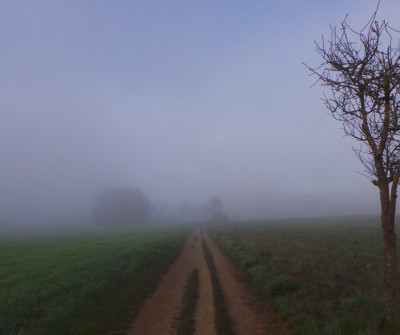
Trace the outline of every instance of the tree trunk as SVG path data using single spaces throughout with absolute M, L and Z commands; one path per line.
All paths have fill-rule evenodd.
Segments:
M 397 269 L 396 250 L 395 214 L 396 204 L 396 194 L 392 197 L 389 196 L 389 189 L 388 185 L 380 186 L 381 214 L 381 225 L 383 233 L 384 255 L 384 296 L 385 300 L 384 323 L 384 328 L 393 328 L 395 317 L 396 293 L 396 273 Z

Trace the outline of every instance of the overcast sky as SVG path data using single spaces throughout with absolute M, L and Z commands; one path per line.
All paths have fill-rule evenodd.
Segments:
M 337 25 L 349 13 L 349 21 L 356 29 L 365 25 L 376 6 L 376 0 L 303 0 L 204 0 L 200 1 L 128 0 L 124 1 L 40 0 L 31 1 L 0 0 L 0 216 L 9 216 L 19 211 L 45 212 L 57 207 L 69 210 L 86 208 L 96 194 L 105 187 L 130 185 L 139 188 L 156 202 L 178 202 L 183 199 L 196 201 L 209 195 L 216 195 L 224 199 L 239 199 L 260 194 L 338 194 L 373 196 L 378 192 L 367 179 L 353 172 L 363 170 L 352 150 L 353 140 L 343 137 L 341 125 L 328 115 L 320 99 L 322 88 L 310 86 L 315 82 L 301 62 L 314 66 L 320 63 L 313 42 L 329 35 L 329 25 Z M 399 27 L 400 1 L 382 0 L 379 16 Z

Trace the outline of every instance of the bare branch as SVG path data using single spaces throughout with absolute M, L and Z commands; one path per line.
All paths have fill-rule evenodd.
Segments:
M 326 107 L 334 118 L 343 124 L 344 133 L 360 142 L 360 148 L 354 151 L 364 167 L 366 173 L 381 182 L 388 183 L 399 181 L 396 177 L 397 167 L 399 163 L 400 131 L 399 115 L 400 111 L 400 43 L 393 47 L 393 34 L 397 31 L 391 28 L 386 21 L 378 22 L 376 18 L 380 3 L 365 27 L 358 32 L 351 28 L 347 21 L 347 16 L 342 22 L 339 29 L 331 27 L 330 38 L 328 42 L 323 38 L 321 43 L 315 42 L 317 52 L 322 58 L 323 62 L 317 67 L 313 68 L 306 65 L 312 75 L 316 76 L 316 82 L 329 89 L 329 94 L 325 91 L 322 99 Z

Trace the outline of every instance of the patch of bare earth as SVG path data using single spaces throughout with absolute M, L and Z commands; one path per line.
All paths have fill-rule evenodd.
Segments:
M 211 253 L 217 270 L 218 279 L 221 285 L 231 320 L 232 320 L 236 334 L 241 335 L 288 335 L 289 333 L 285 324 L 280 321 L 278 316 L 269 310 L 265 303 L 261 302 L 249 293 L 242 283 L 238 280 L 238 276 L 231 263 L 227 260 L 223 254 L 211 239 L 206 234 L 204 237 Z

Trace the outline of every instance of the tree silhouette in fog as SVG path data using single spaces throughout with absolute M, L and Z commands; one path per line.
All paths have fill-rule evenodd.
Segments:
M 220 223 L 225 222 L 227 221 L 227 217 L 224 210 L 222 201 L 217 197 L 213 196 L 209 197 L 203 207 L 203 209 L 209 221 L 215 223 Z
M 120 225 L 141 224 L 147 222 L 150 216 L 152 207 L 150 202 L 140 189 L 135 189 L 131 187 L 127 187 L 125 188 L 112 188 L 104 190 L 95 201 L 94 208 L 94 219 L 96 224 L 115 225 Z

